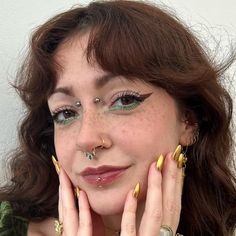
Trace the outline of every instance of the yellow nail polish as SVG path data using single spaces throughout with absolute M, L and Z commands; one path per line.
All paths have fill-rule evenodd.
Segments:
M 181 145 L 178 145 L 175 150 L 174 154 L 173 155 L 173 159 L 176 161 L 178 161 L 180 153 L 181 153 L 182 149 Z
M 51 156 L 52 160 L 52 161 L 55 167 L 57 173 L 59 176 L 60 170 L 60 166 L 59 168 L 58 162 L 52 154 L 52 158 Z
M 80 190 L 78 186 L 74 188 L 74 192 L 76 197 L 79 198 Z
M 140 192 L 140 185 L 141 184 L 137 183 L 134 189 L 133 193 L 133 197 L 137 198 L 137 200 Z
M 162 171 L 163 166 L 164 162 L 164 156 L 161 154 L 157 160 L 156 163 L 156 167 L 158 171 Z
M 181 153 L 179 156 L 177 166 L 178 168 L 182 168 L 184 163 L 185 157 L 183 156 L 185 155 Z

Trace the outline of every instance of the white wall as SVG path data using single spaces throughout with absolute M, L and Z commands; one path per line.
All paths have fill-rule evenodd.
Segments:
M 47 19 L 57 13 L 65 9 L 69 9 L 72 5 L 85 2 L 73 0 L 60 1 L 56 0 L 42 0 L 38 1 L 26 0 L 0 0 L 0 122 L 1 126 L 0 141 L 0 159 L 4 158 L 6 152 L 15 146 L 16 142 L 16 131 L 17 123 L 21 115 L 22 108 L 19 99 L 15 95 L 14 90 L 10 87 L 9 82 L 14 80 L 16 69 L 22 61 L 23 53 L 26 47 L 30 32 L 38 25 L 42 23 Z M 222 40 L 223 53 L 228 44 L 228 39 L 236 41 L 236 0 L 230 0 L 219 1 L 211 0 L 163 0 L 162 3 L 174 9 L 178 16 L 195 29 L 198 35 L 203 35 L 206 43 L 214 46 L 214 41 L 210 34 L 213 34 L 217 40 Z M 4 172 L 0 167 L 0 180 Z M 235 71 L 231 69 L 231 74 Z

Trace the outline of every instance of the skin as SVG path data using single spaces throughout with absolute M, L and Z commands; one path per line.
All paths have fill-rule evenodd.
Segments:
M 115 235 L 111 231 L 104 229 L 104 225 L 113 229 L 121 229 L 121 236 L 145 235 L 150 236 L 158 235 L 161 225 L 169 225 L 175 233 L 178 225 L 181 206 L 182 177 L 182 170 L 177 167 L 177 162 L 173 160 L 172 154 L 178 144 L 186 145 L 192 136 L 193 128 L 184 121 L 184 115 L 180 114 L 175 101 L 165 90 L 150 85 L 138 80 L 130 81 L 120 76 L 112 78 L 99 86 L 97 82 L 99 78 L 108 74 L 99 67 L 95 62 L 88 64 L 85 54 L 88 35 L 78 35 L 59 46 L 55 58 L 61 66 L 55 91 L 48 100 L 49 109 L 53 113 L 60 111 L 56 121 L 65 119 L 65 114 L 60 110 L 67 109 L 74 111 L 72 116 L 71 113 L 69 122 L 59 124 L 55 121 L 55 133 L 54 138 L 57 157 L 61 169 L 59 177 L 60 181 L 59 198 L 59 218 L 63 221 L 64 231 L 63 235 L 104 236 Z M 81 177 L 80 172 L 88 167 L 97 167 L 102 165 L 129 166 L 125 173 L 112 183 L 101 188 L 89 184 Z M 130 101 L 136 104 L 126 109 L 121 108 L 122 102 L 118 97 L 125 91 L 134 94 L 150 94 L 143 102 L 137 103 Z M 104 148 L 97 148 L 95 160 L 88 160 L 83 152 L 88 151 L 102 144 L 104 138 Z M 73 191 L 74 186 L 78 186 L 81 190 L 78 199 L 80 211 L 76 209 Z M 155 167 L 155 162 L 162 153 L 165 158 L 162 172 Z M 133 197 L 133 188 L 139 182 L 141 186 L 141 191 L 138 198 Z M 92 101 L 96 96 L 102 99 L 98 105 Z M 76 100 L 81 102 L 81 107 L 75 107 Z

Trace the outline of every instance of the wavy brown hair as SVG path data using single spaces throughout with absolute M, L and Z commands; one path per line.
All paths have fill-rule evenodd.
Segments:
M 32 36 L 29 54 L 18 75 L 15 85 L 19 94 L 26 106 L 25 116 L 19 130 L 20 145 L 13 155 L 10 163 L 12 178 L 10 184 L 1 189 L 0 200 L 10 201 L 16 213 L 31 220 L 39 220 L 52 216 L 57 217 L 58 185 L 58 179 L 51 161 L 51 155 L 55 153 L 53 137 L 53 122 L 48 108 L 47 101 L 56 84 L 58 67 L 54 59 L 58 46 L 79 33 L 89 32 L 89 40 L 87 50 L 87 60 L 91 63 L 95 59 L 104 71 L 108 71 L 115 75 L 121 75 L 130 80 L 134 77 L 166 90 L 176 101 L 182 111 L 192 113 L 199 126 L 199 137 L 197 142 L 187 150 L 188 162 L 184 187 L 181 216 L 178 231 L 187 236 L 196 235 L 232 235 L 236 222 L 236 192 L 235 185 L 236 181 L 229 167 L 233 161 L 233 143 L 231 127 L 232 109 L 232 99 L 222 85 L 223 74 L 235 58 L 231 57 L 224 65 L 219 65 L 208 57 L 199 41 L 181 21 L 169 12 L 151 4 L 142 2 L 115 0 L 116 1 L 93 2 L 84 7 L 77 7 L 56 16 L 38 28 Z

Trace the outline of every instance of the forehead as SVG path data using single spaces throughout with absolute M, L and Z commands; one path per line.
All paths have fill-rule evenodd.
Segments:
M 71 62 L 71 59 L 79 61 L 80 60 L 84 57 L 86 58 L 87 56 L 86 52 L 89 38 L 89 34 L 87 33 L 85 34 L 78 34 L 72 37 L 70 37 L 64 40 L 58 47 L 55 53 L 54 58 L 54 59 L 59 66 L 60 64 L 60 67 L 64 68 L 66 64 L 71 64 L 68 62 Z

